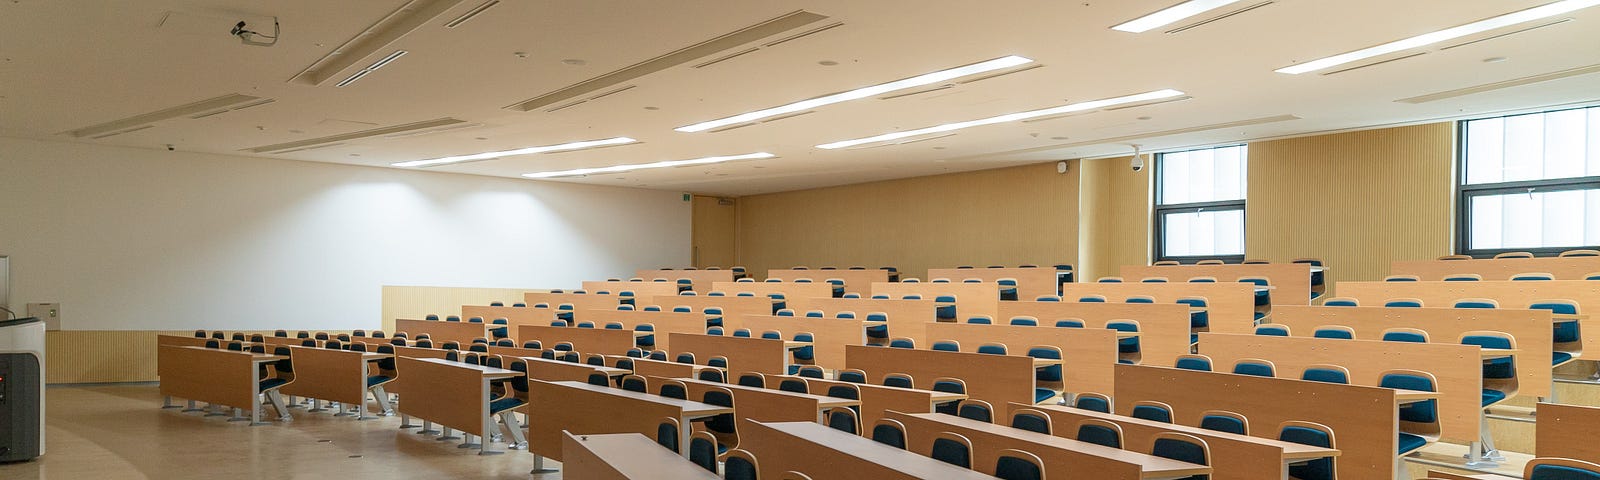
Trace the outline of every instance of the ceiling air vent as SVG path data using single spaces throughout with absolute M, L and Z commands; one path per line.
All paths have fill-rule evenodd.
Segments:
M 308 150 L 312 147 L 332 146 L 329 144 L 342 143 L 356 140 L 407 133 L 433 132 L 446 127 L 469 124 L 462 120 L 451 118 L 442 118 L 420 122 L 378 128 L 342 134 L 243 149 L 241 151 L 253 153 L 267 153 L 280 154 Z
M 1585 75 L 1600 73 L 1600 64 L 1586 66 L 1512 79 L 1423 95 L 1395 100 L 1400 103 L 1419 104 L 1508 88 Z
M 465 0 L 411 0 L 313 63 L 304 70 L 290 79 L 291 83 L 320 86 L 339 76 L 338 74 L 382 50 L 411 32 L 433 20 Z M 347 84 L 355 80 L 347 77 L 342 83 Z
M 455 28 L 481 14 L 485 11 L 499 4 L 500 0 L 490 0 L 470 10 L 458 17 L 444 24 L 444 28 Z
M 1198 21 L 1173 28 L 1164 32 L 1167 34 L 1175 34 L 1210 24 L 1237 15 L 1269 5 L 1274 4 L 1274 1 L 1265 1 L 1234 10 Z
M 64 133 L 75 138 L 104 138 L 116 134 L 153 127 L 153 123 L 183 117 L 196 118 L 273 102 L 269 99 L 234 93 L 200 101 L 72 130 Z

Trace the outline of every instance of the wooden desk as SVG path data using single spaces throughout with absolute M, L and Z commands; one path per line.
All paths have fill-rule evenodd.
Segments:
M 1131 451 L 1151 451 L 1156 433 L 1175 432 L 1196 436 L 1206 441 L 1212 456 L 1213 478 L 1219 480 L 1254 480 L 1274 478 L 1288 479 L 1288 465 L 1299 462 L 1338 456 L 1340 450 L 1305 445 L 1268 438 L 1253 437 L 1186 426 L 1054 405 L 1035 406 L 1013 403 L 1008 405 L 1010 413 L 1026 407 L 1038 410 L 1051 417 L 1055 434 L 1066 437 L 1075 436 L 1077 424 L 1085 419 L 1096 419 L 1118 424 L 1124 432 L 1124 448 Z
M 447 341 L 455 341 L 464 346 L 470 344 L 473 339 L 480 338 L 488 338 L 487 325 L 482 323 L 403 319 L 395 319 L 395 325 L 396 331 L 406 332 L 410 338 L 415 338 L 420 334 L 428 334 L 435 346 L 441 345 Z
M 1347 307 L 1284 306 L 1274 310 L 1274 322 L 1289 326 L 1294 336 L 1312 336 L 1317 326 L 1338 325 L 1351 327 L 1357 340 L 1380 340 L 1383 330 L 1400 327 L 1419 329 L 1428 332 L 1433 343 L 1456 343 L 1463 333 L 1479 330 L 1504 332 L 1514 337 L 1520 352 L 1515 353 L 1519 380 L 1518 396 L 1548 397 L 1551 386 L 1552 329 L 1548 310 L 1489 309 Z M 1337 286 L 1342 291 L 1349 282 L 1340 282 Z M 1416 282 L 1385 282 L 1391 284 Z M 1519 283 L 1549 283 L 1545 282 L 1514 282 Z M 1375 300 L 1377 306 L 1383 300 Z
M 1415 298 L 1423 300 L 1424 305 L 1438 307 L 1452 306 L 1458 299 L 1473 298 L 1488 298 L 1498 301 L 1502 309 L 1522 309 L 1535 301 L 1553 299 L 1567 299 L 1578 303 L 1580 312 L 1600 312 L 1600 290 L 1594 281 L 1574 280 L 1532 281 L 1497 281 L 1485 280 L 1466 282 L 1424 281 L 1420 282 L 1338 282 L 1338 295 L 1358 299 L 1362 305 L 1378 306 L 1393 298 Z M 1580 320 L 1583 348 L 1588 351 L 1600 351 L 1600 325 L 1592 325 L 1590 321 Z M 1517 335 L 1519 345 L 1525 348 L 1534 348 L 1523 344 L 1522 335 Z M 1519 361 L 1519 369 L 1527 364 Z M 1546 357 L 1543 362 L 1549 364 L 1550 359 Z
M 629 391 L 617 388 L 595 386 L 573 381 L 551 382 L 531 380 L 529 411 L 540 412 L 537 420 L 531 422 L 528 433 L 529 451 L 536 455 L 563 461 L 561 443 L 564 431 L 580 434 L 635 433 L 654 438 L 658 427 L 664 418 L 676 418 L 681 426 L 679 444 L 687 452 L 692 420 L 733 412 L 732 408 Z
M 716 480 L 722 478 L 709 471 L 662 447 L 650 438 L 638 433 L 574 435 L 569 432 L 563 432 L 562 450 L 564 476 L 576 479 L 597 480 Z
M 554 308 L 548 309 L 525 307 L 485 306 L 463 305 L 461 318 L 465 320 L 475 317 L 482 317 L 486 323 L 491 323 L 490 328 L 495 327 L 492 323 L 493 319 L 502 318 L 507 319 L 508 335 L 516 335 L 518 325 L 543 325 L 547 326 L 556 318 Z
M 604 329 L 604 323 L 597 323 L 596 328 L 554 327 L 547 325 L 523 325 L 515 328 L 519 343 L 537 339 L 544 348 L 553 348 L 558 342 L 570 342 L 574 350 L 584 353 L 592 353 L 614 355 L 621 355 L 635 347 L 635 330 Z
M 1595 441 L 1597 427 L 1600 427 L 1600 408 L 1585 406 L 1539 403 L 1536 407 L 1537 419 L 1535 457 L 1552 457 L 1569 458 L 1591 462 L 1600 462 L 1600 444 Z
M 997 314 L 999 306 L 999 285 L 993 282 L 977 283 L 933 283 L 924 281 L 914 283 L 896 282 L 873 283 L 871 295 L 887 295 L 893 299 L 902 299 L 907 295 L 920 295 L 923 300 L 934 301 L 939 296 L 956 296 L 956 319 L 961 321 L 974 316 L 985 315 L 998 318 Z M 894 333 L 891 325 L 891 335 L 908 336 L 912 333 Z
M 988 283 L 997 283 L 998 279 L 1009 278 L 1017 281 L 1017 300 L 1028 301 L 1034 300 L 1040 296 L 1058 294 L 1058 282 L 1057 273 L 1054 268 L 1019 268 L 949 268 L 929 269 L 925 280 L 930 281 L 940 278 L 946 278 L 954 282 L 961 282 L 970 278 L 976 278 Z
M 638 300 L 667 295 L 677 295 L 679 291 L 675 279 L 664 282 L 646 281 L 639 282 L 629 281 L 582 281 L 582 288 L 592 294 L 605 291 L 609 295 L 616 295 L 622 298 L 621 292 L 625 291 L 632 292 L 636 307 L 641 307 L 648 304 L 639 302 Z
M 935 380 L 941 377 L 961 378 L 965 383 L 968 395 L 972 398 L 986 401 L 992 405 L 1001 405 L 1008 402 L 1033 403 L 1035 376 L 1034 362 L 1030 357 L 865 346 L 848 346 L 847 351 L 847 368 L 864 370 L 870 383 L 880 383 L 887 373 L 904 373 L 912 376 L 916 387 L 930 390 Z
M 768 278 L 776 278 L 788 282 L 800 279 L 810 279 L 814 282 L 826 284 L 829 279 L 840 279 L 847 293 L 859 293 L 865 296 L 874 282 L 888 282 L 888 271 L 876 269 L 868 270 L 804 270 L 782 269 L 768 269 Z
M 1328 426 L 1335 431 L 1340 455 L 1336 461 L 1341 477 L 1371 479 L 1392 478 L 1398 446 L 1398 423 L 1394 390 L 1365 386 L 1345 385 L 1136 365 L 1118 365 L 1114 411 L 1123 415 L 1130 414 L 1135 401 L 1152 400 L 1166 403 L 1172 407 L 1174 423 L 1197 427 L 1205 410 L 1225 410 L 1238 413 L 1250 419 L 1252 437 L 1277 438 L 1276 426 L 1287 420 L 1310 421 Z
M 809 421 L 825 422 L 823 412 L 831 408 L 861 406 L 861 401 L 814 394 L 803 394 L 771 389 L 740 386 L 736 384 L 704 381 L 691 378 L 670 379 L 659 377 L 646 377 L 653 386 L 665 380 L 676 380 L 684 383 L 690 398 L 700 398 L 714 387 L 726 388 L 733 392 L 736 420 L 749 419 L 766 422 Z
M 1550 273 L 1558 280 L 1583 280 L 1588 273 L 1600 272 L 1600 257 L 1538 257 L 1532 258 L 1479 259 L 1461 260 L 1421 260 L 1409 261 L 1403 260 L 1391 262 L 1391 275 L 1415 275 L 1424 281 L 1441 281 L 1446 276 L 1458 274 L 1477 274 L 1487 281 L 1509 280 L 1513 276 L 1525 273 Z
M 437 359 L 419 359 L 401 356 L 397 360 L 397 370 L 405 373 L 393 383 L 403 385 L 403 400 L 398 407 L 400 413 L 430 421 L 471 434 L 480 436 L 480 454 L 498 453 L 490 450 L 491 438 L 497 428 L 489 410 L 491 400 L 490 383 L 495 380 L 512 378 L 523 374 L 515 371 Z
M 1080 319 L 1087 329 L 1103 329 L 1108 322 L 1114 320 L 1134 320 L 1139 322 L 1140 332 L 1141 363 L 1152 365 L 1173 365 L 1178 356 L 1190 353 L 1190 318 L 1188 305 L 1172 303 L 1147 304 L 1053 302 L 1020 301 L 1016 302 L 1004 302 L 999 306 L 1001 316 L 996 318 L 997 323 L 1004 323 L 1014 316 L 1031 316 L 1037 318 L 1041 326 L 1054 326 L 1058 319 Z
M 626 330 L 637 330 L 638 325 L 649 323 L 653 326 L 655 349 L 672 352 L 676 351 L 670 344 L 670 333 L 704 334 L 707 330 L 705 317 L 702 313 L 636 310 L 632 311 L 613 310 L 581 310 L 574 314 L 574 319 L 579 322 L 593 322 L 598 330 L 606 324 L 614 322 L 621 323 Z
M 928 296 L 921 300 L 902 300 L 898 295 L 891 299 L 808 298 L 791 301 L 790 306 L 799 316 L 808 311 L 817 310 L 823 311 L 826 317 L 833 318 L 840 312 L 854 312 L 857 319 L 865 319 L 870 313 L 884 313 L 887 319 L 886 324 L 889 337 L 905 337 L 915 339 L 923 338 L 925 325 L 936 321 L 934 297 Z
M 781 374 L 786 372 L 790 356 L 783 340 L 710 335 L 674 332 L 669 334 L 673 347 L 671 351 L 674 355 L 687 352 L 695 353 L 695 362 L 700 363 L 706 362 L 713 356 L 722 356 L 727 358 L 729 370 L 735 372 L 757 372 L 765 374 Z
M 213 339 L 174 335 L 157 335 L 157 346 L 186 346 L 203 347 L 207 341 Z M 225 345 L 227 341 L 219 340 L 219 344 Z
M 632 358 L 634 374 L 642 376 L 653 376 L 667 378 L 693 378 L 704 366 L 678 363 L 669 361 L 664 361 L 641 358 Z M 621 360 L 629 357 L 619 356 L 608 356 L 608 363 L 614 366 Z
M 575 310 L 613 310 L 621 303 L 621 297 L 615 294 L 605 295 L 589 293 L 582 294 L 570 293 L 529 292 L 524 294 L 524 302 L 531 307 L 541 303 L 547 303 L 549 309 L 559 311 L 560 304 L 572 304 Z
M 597 372 L 604 374 L 609 378 L 619 377 L 632 373 L 630 370 L 605 366 L 596 366 L 583 363 L 575 363 L 557 360 L 544 359 L 536 356 L 515 356 L 526 361 L 528 368 L 528 378 L 545 381 L 571 381 L 586 382 L 590 374 Z
M 757 297 L 766 297 L 774 293 L 780 293 L 784 295 L 786 302 L 801 298 L 832 298 L 832 286 L 824 282 L 818 281 L 810 283 L 782 282 L 714 282 L 712 286 L 713 290 L 725 292 L 728 296 L 735 296 L 739 293 L 746 292 L 752 293 Z
M 1059 328 L 1051 326 L 1025 326 L 936 323 L 927 325 L 928 338 L 918 340 L 920 345 L 931 346 L 936 340 L 953 340 L 959 343 L 962 351 L 975 352 L 984 343 L 1004 343 L 1010 355 L 1026 355 L 1030 347 L 1037 346 L 1052 346 L 1061 349 L 1062 360 L 1044 361 L 1035 358 L 1035 368 L 1057 365 L 1071 365 L 1062 369 L 1062 383 L 1066 391 L 1075 393 L 1088 392 L 1104 393 L 1113 391 L 1114 373 L 1113 367 L 1118 361 L 1117 338 L 1119 332 L 1098 328 Z
M 295 381 L 281 388 L 280 392 L 284 394 L 324 400 L 358 406 L 357 419 L 368 418 L 366 397 L 368 376 L 373 375 L 370 362 L 394 357 L 394 355 L 370 352 L 356 352 L 305 347 L 289 347 Z
M 1151 296 L 1157 304 L 1174 304 L 1178 298 L 1195 297 L 1206 297 L 1208 306 L 1209 331 L 1225 333 L 1254 333 L 1254 284 L 1232 282 L 1222 283 L 1190 283 L 1186 282 L 1144 283 L 1134 281 L 1122 283 L 1089 283 L 1067 284 L 1063 286 L 1063 300 L 1074 300 L 1091 295 L 1103 295 L 1109 303 L 1122 303 L 1127 298 L 1137 296 Z
M 259 392 L 258 365 L 288 358 L 283 356 L 189 346 L 158 345 L 158 375 L 160 379 L 160 391 L 163 396 L 174 397 L 239 408 L 250 408 L 251 425 L 260 425 L 261 398 Z
M 1128 265 L 1120 266 L 1120 274 L 1126 282 L 1137 282 L 1146 277 L 1168 277 L 1171 283 L 1185 282 L 1194 277 L 1213 277 L 1223 283 L 1231 283 L 1245 277 L 1266 277 L 1275 291 L 1271 296 L 1271 305 L 1309 305 L 1311 296 L 1311 266 L 1307 264 L 1283 263 L 1265 264 L 1187 265 L 1140 266 Z
M 635 277 L 641 278 L 647 281 L 651 281 L 658 278 L 664 278 L 675 284 L 677 279 L 691 279 L 693 291 L 703 294 L 710 291 L 714 282 L 734 282 L 734 273 L 730 270 L 705 270 L 701 269 L 691 270 L 683 270 L 679 269 L 669 270 L 654 269 L 656 270 L 639 270 L 635 271 Z
M 834 380 L 826 380 L 784 375 L 778 376 L 766 376 L 767 388 L 776 390 L 784 379 L 797 379 L 805 381 L 812 392 L 826 392 L 828 388 L 837 385 L 850 385 L 856 387 L 861 397 L 861 403 L 859 416 L 864 428 L 869 428 L 879 420 L 885 411 L 891 410 L 912 413 L 928 413 L 934 411 L 935 406 L 967 399 L 969 395 L 919 389 L 890 387 L 871 384 L 859 384 Z
M 1465 443 L 1476 441 L 1480 436 L 1482 376 L 1482 362 L 1477 346 L 1442 342 L 1426 343 L 1385 342 L 1373 340 L 1355 340 L 1202 333 L 1198 352 L 1212 357 L 1215 371 L 1230 371 L 1235 363 L 1246 358 L 1264 359 L 1274 363 L 1279 378 L 1298 379 L 1308 367 L 1321 364 L 1340 365 L 1350 370 L 1350 382 L 1357 385 L 1378 386 L 1382 372 L 1398 369 L 1420 370 L 1433 374 L 1437 381 L 1435 389 L 1440 393 L 1397 391 L 1399 401 L 1406 403 L 1428 399 L 1438 399 L 1438 409 L 1442 438 Z
M 859 319 L 865 315 L 858 315 L 858 319 L 816 318 L 778 316 L 764 315 L 744 315 L 733 317 L 725 317 L 725 330 L 729 336 L 734 329 L 743 328 L 749 329 L 755 337 L 766 331 L 777 331 L 782 333 L 785 338 L 793 338 L 795 334 L 804 332 L 813 334 L 813 364 L 829 370 L 845 369 L 845 346 L 850 345 L 866 345 L 865 322 Z M 784 373 L 780 371 L 763 373 Z
M 890 412 L 885 417 L 899 421 L 906 426 L 907 448 L 914 452 L 930 452 L 935 433 L 952 432 L 966 436 L 973 444 L 973 468 L 982 473 L 992 474 L 1001 449 L 1016 449 L 1030 452 L 1040 457 L 1048 474 L 1051 468 L 1066 468 L 1077 476 L 1100 479 L 1172 479 L 1211 473 L 1211 466 L 1199 465 L 1111 447 L 955 416 L 935 413 L 909 414 Z
M 442 359 L 446 357 L 448 351 L 443 349 L 395 346 L 394 349 L 397 356 L 415 358 L 433 358 Z M 489 347 L 492 349 L 496 347 Z
M 961 480 L 994 479 L 972 470 L 958 467 L 921 455 L 878 443 L 862 436 L 845 433 L 814 422 L 765 423 L 746 421 L 739 424 L 740 448 L 751 452 L 758 460 L 761 478 L 779 478 L 786 471 L 798 471 L 816 479 L 866 478 L 878 480 L 917 480 L 924 479 Z
M 722 319 L 732 318 L 747 314 L 764 315 L 769 315 L 773 313 L 770 300 L 764 297 L 743 297 L 727 295 L 721 296 L 707 296 L 703 291 L 700 295 L 690 296 L 662 296 L 650 297 L 645 305 L 657 305 L 668 311 L 680 306 L 690 307 L 692 311 L 704 313 L 708 308 L 717 308 L 722 310 Z

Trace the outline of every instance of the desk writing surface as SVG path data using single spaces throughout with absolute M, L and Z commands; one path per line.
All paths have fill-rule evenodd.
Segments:
M 748 391 L 802 398 L 817 402 L 821 408 L 830 408 L 836 406 L 859 406 L 861 401 L 815 394 L 791 392 L 766 388 L 751 387 L 735 384 L 708 381 L 691 378 L 671 378 L 687 384 L 694 384 L 727 388 L 732 391 Z
M 1313 446 L 1268 438 L 1258 437 L 1205 429 L 1179 424 L 1160 422 L 1132 417 L 1111 414 L 1065 406 L 1053 405 L 1024 405 L 1013 403 L 1013 407 L 1029 408 L 1047 411 L 1057 411 L 1085 417 L 1096 418 L 1120 424 L 1136 424 L 1164 430 L 1195 435 L 1203 438 L 1212 436 L 1271 446 L 1283 450 L 1282 459 L 1286 461 L 1313 459 L 1337 456 L 1341 453 L 1338 449 Z
M 995 435 L 1013 438 L 1024 442 L 1078 452 L 1140 466 L 1145 478 L 1172 478 L 1211 473 L 1210 467 L 1155 456 L 1026 430 L 944 414 L 933 413 L 905 414 L 906 415 L 942 424 Z
M 428 358 L 416 359 L 422 362 L 459 367 L 479 372 L 485 378 L 489 378 L 493 379 L 514 377 L 521 374 L 521 372 L 500 368 L 490 367 L 468 363 L 451 361 L 443 359 Z
M 633 479 L 642 480 L 714 480 L 722 478 L 662 447 L 650 438 L 638 433 L 576 435 L 563 431 L 565 437 L 562 446 L 564 476 L 576 479 L 593 480 Z
M 845 433 L 814 422 L 786 422 L 764 423 L 749 421 L 740 424 L 742 433 L 747 425 L 755 438 L 750 449 L 762 467 L 763 479 L 768 476 L 767 457 L 777 464 L 772 470 L 774 478 L 783 471 L 793 470 L 805 473 L 816 479 L 835 478 L 849 478 L 841 475 L 862 475 L 868 478 L 885 478 L 878 475 L 899 475 L 898 478 L 945 479 L 958 480 L 995 479 L 969 469 L 957 467 L 928 457 L 885 445 L 861 436 Z M 858 465 L 841 464 L 827 457 L 847 457 Z M 813 451 L 823 454 L 814 456 L 802 455 Z
M 674 407 L 682 410 L 684 417 L 698 418 L 729 413 L 733 413 L 733 408 L 725 407 L 698 402 L 624 390 L 619 388 L 603 387 L 588 384 L 584 382 L 570 381 L 549 382 L 561 386 L 636 400 Z

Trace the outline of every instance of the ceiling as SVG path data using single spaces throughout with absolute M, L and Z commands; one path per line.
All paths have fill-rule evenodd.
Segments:
M 78 1 L 16 0 L 0 3 L 0 136 L 18 137 L 384 167 L 396 162 L 625 136 L 641 143 L 589 150 L 517 156 L 426 168 L 430 171 L 512 177 L 532 172 L 764 152 L 776 158 L 546 180 L 732 195 L 745 195 L 1055 160 L 1127 154 L 1135 143 L 1148 151 L 1441 119 L 1600 100 L 1600 72 L 1416 103 L 1397 100 L 1600 64 L 1600 7 L 1552 18 L 1570 21 L 1511 34 L 1548 19 L 1469 38 L 1475 43 L 1448 42 L 1375 59 L 1391 61 L 1331 75 L 1274 73 L 1275 69 L 1547 3 L 1540 0 L 1281 0 L 1176 33 L 1124 33 L 1108 28 L 1177 3 L 1173 0 L 1062 2 L 1017 1 L 687 0 L 503 1 L 453 29 L 443 26 L 487 0 Z M 895 99 L 869 98 L 816 108 L 809 114 L 719 132 L 679 133 L 677 127 L 1005 56 L 1024 55 L 1043 67 Z M 556 111 L 505 108 L 798 10 L 824 15 L 824 19 L 674 65 L 595 92 L 634 87 Z M 1186 100 L 1037 121 L 990 125 L 867 148 L 824 150 L 818 144 L 1167 88 L 1184 91 Z M 149 128 L 97 139 L 67 132 L 229 94 L 268 98 L 273 102 L 210 116 L 154 121 Z M 248 149 L 442 118 L 460 119 L 457 128 L 406 136 L 364 138 L 287 153 L 254 153 Z M 238 19 L 269 35 L 274 15 L 282 26 L 274 47 L 245 46 L 227 32 Z M 319 86 L 293 80 L 340 47 L 352 58 Z M 429 12 L 414 29 L 387 28 L 384 19 L 403 7 Z M 408 53 L 344 88 L 334 84 L 398 49 Z M 1246 1 L 1169 26 L 1181 26 L 1264 1 Z M 377 24 L 377 40 L 341 47 Z M 835 23 L 840 25 L 769 47 L 764 44 Z M 752 47 L 754 52 L 704 66 L 695 66 Z

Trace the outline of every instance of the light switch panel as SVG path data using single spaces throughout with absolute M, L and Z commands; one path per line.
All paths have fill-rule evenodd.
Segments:
M 60 304 L 56 303 L 28 303 L 26 307 L 27 316 L 40 318 L 45 321 L 47 331 L 56 331 L 61 329 L 61 311 Z

